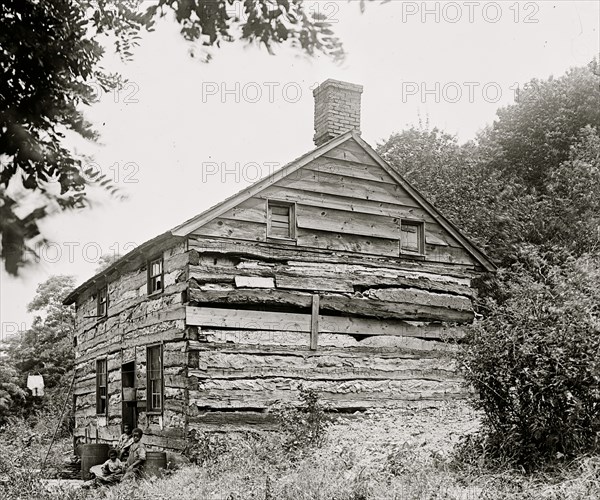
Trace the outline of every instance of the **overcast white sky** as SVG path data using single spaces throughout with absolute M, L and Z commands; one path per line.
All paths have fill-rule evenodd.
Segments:
M 180 37 L 176 23 L 169 19 L 154 33 L 145 35 L 132 63 L 123 66 L 109 58 L 105 66 L 120 71 L 131 81 L 120 93 L 102 96 L 86 114 L 102 134 L 100 146 L 77 144 L 78 148 L 94 154 L 98 167 L 128 193 L 129 201 L 119 203 L 107 198 L 90 211 L 57 215 L 43 224 L 43 233 L 56 244 L 40 249 L 42 261 L 26 269 L 19 278 L 8 277 L 3 268 L 0 277 L 0 317 L 3 335 L 31 323 L 25 309 L 38 284 L 54 274 L 73 274 L 80 284 L 94 274 L 99 253 L 125 252 L 200 212 L 313 147 L 313 85 L 330 77 L 362 85 L 362 136 L 373 146 L 394 133 L 424 120 L 457 135 L 461 141 L 473 138 L 479 129 L 493 122 L 497 108 L 513 102 L 515 88 L 533 77 L 561 76 L 569 67 L 585 65 L 599 52 L 599 1 L 404 2 L 372 3 L 361 16 L 357 2 L 321 0 L 310 4 L 331 19 L 348 52 L 347 60 L 339 66 L 323 57 L 310 58 L 282 49 L 275 57 L 258 48 L 233 44 L 213 53 L 214 59 L 207 65 L 189 56 L 190 46 Z

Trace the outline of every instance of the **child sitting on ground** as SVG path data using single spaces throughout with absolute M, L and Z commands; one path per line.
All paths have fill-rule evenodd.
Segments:
M 102 475 L 97 475 L 96 480 L 98 484 L 112 484 L 120 481 L 124 473 L 125 465 L 118 457 L 117 449 L 111 448 L 108 453 L 109 458 L 102 464 L 101 469 Z

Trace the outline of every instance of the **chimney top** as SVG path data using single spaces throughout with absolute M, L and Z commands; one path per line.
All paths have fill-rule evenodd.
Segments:
M 360 113 L 362 86 L 332 79 L 328 79 L 317 87 L 313 92 L 315 103 L 314 125 L 315 129 L 314 141 L 317 147 L 332 139 L 350 130 L 354 130 L 360 134 Z

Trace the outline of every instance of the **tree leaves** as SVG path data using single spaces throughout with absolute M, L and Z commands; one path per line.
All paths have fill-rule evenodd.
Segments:
M 474 326 L 468 334 L 461 358 L 466 379 L 478 392 L 473 404 L 485 412 L 483 430 L 492 445 L 490 458 L 515 460 L 516 464 L 534 468 L 559 454 L 570 456 L 593 449 L 600 426 L 596 409 L 600 404 L 597 380 L 600 374 L 600 361 L 597 356 L 600 349 L 600 311 L 597 300 L 600 289 L 600 255 L 586 255 L 561 261 L 550 251 L 543 253 L 532 244 L 519 247 L 519 260 L 509 269 L 502 271 L 498 278 L 505 300 L 498 302 L 491 298 L 487 318 Z
M 25 229 L 20 218 L 8 212 L 10 222 L 0 223 L 2 234 L 2 255 L 8 273 L 17 274 L 27 257 L 24 237 L 37 227 L 36 220 L 52 214 L 51 205 L 63 209 L 87 207 L 87 187 L 96 183 L 115 196 L 119 196 L 118 190 L 106 177 L 90 178 L 81 174 L 85 159 L 75 153 L 66 139 L 66 131 L 72 131 L 85 139 L 96 141 L 98 134 L 84 117 L 80 106 L 93 103 L 99 88 L 106 93 L 121 84 L 120 76 L 106 73 L 99 65 L 104 53 L 101 37 L 110 36 L 116 51 L 125 62 L 131 60 L 142 30 L 152 31 L 157 17 L 173 12 L 184 37 L 191 41 L 199 40 L 203 45 L 219 47 L 222 42 L 242 41 L 259 43 L 272 53 L 275 46 L 287 43 L 310 55 L 320 51 L 333 58 L 341 58 L 343 54 L 340 41 L 332 34 L 330 22 L 307 13 L 302 0 L 245 0 L 239 17 L 230 15 L 234 0 L 162 0 L 145 4 L 135 0 L 5 0 L 0 5 L 0 67 L 3 77 L 0 81 L 0 205 L 7 206 L 9 199 L 6 190 L 19 173 L 24 191 L 35 191 L 45 198 L 46 211 L 30 218 L 30 225 Z M 56 181 L 60 186 L 60 196 L 55 195 L 51 185 Z

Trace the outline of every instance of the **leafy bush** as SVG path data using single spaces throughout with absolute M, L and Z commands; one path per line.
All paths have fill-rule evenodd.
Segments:
M 230 450 L 225 436 L 221 434 L 211 433 L 201 433 L 193 429 L 188 436 L 188 444 L 183 452 L 192 463 L 199 465 L 205 465 L 217 461 L 220 456 L 222 456 Z
M 569 458 L 579 453 L 597 450 L 600 433 L 600 322 L 600 254 L 565 259 L 556 249 L 543 253 L 533 246 L 521 246 L 515 266 L 498 274 L 500 293 L 486 301 L 489 317 L 473 326 L 466 338 L 466 347 L 460 356 L 465 377 L 477 390 L 478 396 L 473 400 L 477 409 L 483 410 L 482 429 L 478 445 L 487 462 L 503 462 L 532 468 L 556 459 Z
M 284 435 L 284 448 L 291 452 L 300 452 L 312 447 L 320 447 L 324 441 L 328 424 L 332 421 L 332 417 L 327 414 L 328 406 L 321 401 L 317 391 L 301 386 L 300 391 L 301 404 L 294 406 L 288 404 L 280 405 L 274 409 L 273 413 Z

